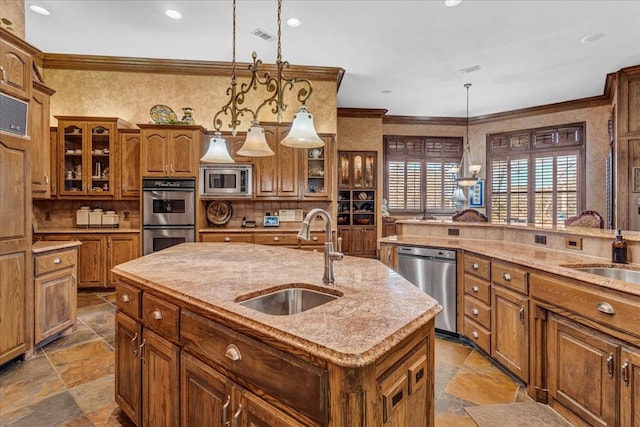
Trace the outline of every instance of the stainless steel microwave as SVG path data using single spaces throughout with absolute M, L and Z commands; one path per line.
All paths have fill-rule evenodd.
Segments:
M 212 198 L 248 198 L 252 196 L 252 164 L 201 164 L 200 169 L 200 197 L 203 199 Z

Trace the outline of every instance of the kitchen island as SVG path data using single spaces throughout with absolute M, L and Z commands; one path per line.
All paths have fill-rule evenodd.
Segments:
M 227 422 L 238 422 L 242 425 L 299 426 L 433 426 L 433 384 L 434 318 L 441 310 L 437 302 L 378 261 L 348 257 L 334 265 L 337 284 L 332 286 L 322 284 L 324 263 L 323 254 L 276 247 L 239 243 L 186 243 L 119 265 L 112 270 L 117 277 L 116 358 L 116 401 L 137 425 L 223 425 Z M 274 291 L 292 287 L 305 288 L 338 297 L 333 300 L 303 312 L 289 315 L 266 314 L 238 303 Z

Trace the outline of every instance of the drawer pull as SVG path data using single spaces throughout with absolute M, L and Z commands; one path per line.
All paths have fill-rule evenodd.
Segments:
M 606 314 L 613 315 L 615 314 L 615 311 L 613 307 L 609 303 L 605 302 L 599 302 L 596 306 L 597 310 L 601 312 Z
M 312 239 L 314 241 L 318 241 L 318 237 L 317 236 L 313 236 Z
M 224 240 L 224 242 L 230 242 L 231 238 L 230 240 L 230 237 L 225 237 Z
M 155 309 L 152 313 L 152 317 L 156 320 L 162 320 L 163 318 L 163 317 L 162 313 L 160 309 Z
M 146 339 L 143 338 L 143 340 L 139 347 L 139 357 L 142 362 L 146 361 L 145 360 L 143 351 L 143 347 L 144 347 L 146 343 Z
M 606 362 L 607 366 L 607 370 L 610 378 L 613 378 L 614 372 L 614 357 L 613 353 L 610 353 L 608 357 Z
M 121 300 L 124 302 L 130 302 L 131 300 L 130 296 L 126 293 L 121 295 Z
M 629 361 L 627 360 L 626 359 L 621 369 L 621 373 L 622 379 L 625 385 L 629 386 L 630 379 L 629 368 Z
M 471 312 L 474 316 L 478 316 L 479 314 L 479 310 L 475 307 L 474 306 L 471 310 Z
M 506 281 L 511 281 L 512 279 L 511 275 L 508 273 L 506 272 L 502 274 L 502 278 Z
M 135 343 L 138 337 L 138 334 L 137 331 L 131 340 L 131 350 L 134 355 L 137 355 L 138 350 L 137 349 L 137 345 L 136 347 Z
M 240 351 L 238 347 L 237 346 L 233 344 L 229 344 L 226 349 L 225 356 L 229 359 L 233 361 L 238 361 L 242 360 L 242 356 Z
M 274 241 L 277 242 L 281 239 L 280 238 L 276 236 L 276 237 L 273 238 Z
M 479 335 L 477 331 L 472 331 L 472 337 L 476 339 L 480 338 L 479 337 Z
M 61 263 L 62 261 L 62 259 L 60 258 L 55 258 L 53 263 L 56 264 L 56 265 Z
M 471 265 L 472 269 L 474 270 L 478 270 L 479 268 L 479 267 L 478 263 L 474 262 Z
M 393 396 L 392 395 L 391 402 L 391 408 L 395 407 L 395 406 L 401 402 L 404 396 L 403 390 L 400 390 L 400 391 Z
M 519 316 L 520 322 L 524 324 L 525 320 L 525 315 L 524 317 L 525 309 L 524 307 L 521 307 L 519 311 Z
M 479 287 L 477 285 L 473 285 L 471 288 L 472 291 L 476 293 L 480 292 L 479 291 Z

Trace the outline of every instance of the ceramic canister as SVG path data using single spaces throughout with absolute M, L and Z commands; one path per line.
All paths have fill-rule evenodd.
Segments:
M 81 206 L 76 212 L 76 226 L 81 228 L 88 227 L 89 225 L 89 218 L 90 208 L 87 206 Z

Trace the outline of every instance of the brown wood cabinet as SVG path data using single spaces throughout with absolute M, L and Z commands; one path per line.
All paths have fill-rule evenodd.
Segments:
M 128 128 L 129 124 L 117 118 L 93 117 L 56 116 L 58 120 L 57 167 L 58 197 L 69 198 L 91 197 L 108 198 L 115 199 L 116 174 L 120 167 L 116 154 L 118 139 L 118 127 Z
M 72 233 L 68 234 L 41 234 L 42 240 L 53 241 L 62 241 L 77 240 L 82 243 L 78 250 L 78 288 L 115 288 L 115 279 L 112 275 L 111 270 L 114 266 L 136 258 L 140 256 L 140 238 L 138 233 L 110 233 L 106 234 L 94 233 Z
M 488 354 L 491 354 L 491 337 L 492 333 L 491 304 L 491 259 L 480 255 L 465 252 L 463 259 L 464 282 L 463 313 L 462 325 L 463 335 L 470 339 L 480 348 Z
M 51 160 L 50 127 L 50 97 L 55 92 L 41 83 L 33 82 L 32 98 L 29 107 L 29 133 L 31 137 L 30 168 L 31 166 L 31 190 L 33 199 L 47 199 L 51 197 Z
M 196 177 L 199 172 L 199 159 L 206 142 L 206 131 L 202 126 L 138 124 L 141 130 L 141 169 L 143 177 Z
M 333 192 L 333 180 L 332 167 L 335 150 L 334 145 L 334 138 L 331 136 L 324 136 L 320 135 L 321 139 L 325 142 L 325 146 L 320 148 L 301 150 L 303 170 L 302 173 L 302 198 L 312 200 L 329 200 Z
M 119 180 L 120 186 L 119 199 L 131 199 L 138 200 L 141 193 L 141 174 L 140 161 L 141 140 L 140 131 L 136 129 L 124 129 L 119 131 Z
M 64 331 L 70 332 L 76 329 L 76 318 L 77 292 L 76 288 L 77 276 L 76 266 L 77 260 L 77 248 L 66 248 L 59 250 L 49 251 L 34 255 L 34 273 L 35 277 L 34 284 L 34 342 L 35 346 L 47 339 Z
M 268 232 L 237 232 L 219 233 L 221 232 L 210 233 L 204 232 L 200 233 L 200 242 L 213 242 L 217 243 L 222 242 L 229 243 L 234 242 L 253 243 L 267 245 L 276 245 L 299 249 L 312 250 L 323 250 L 326 239 L 324 232 L 311 232 L 311 238 L 309 241 L 297 239 L 297 231 L 283 231 L 285 230 L 276 233 Z
M 275 154 L 274 156 L 258 157 L 253 158 L 255 178 L 255 198 L 294 199 L 298 198 L 300 194 L 299 189 L 299 159 L 300 157 L 298 149 L 289 147 L 282 145 L 279 141 L 284 138 L 287 132 L 286 128 L 275 126 L 264 126 L 266 139 L 268 144 Z
M 4 38 L 4 32 L 3 36 L 0 40 L 0 65 L 3 77 L 0 80 L 0 91 L 9 95 L 28 101 L 31 99 L 33 62 L 31 54 L 15 44 Z
M 380 248 L 380 261 L 384 263 L 388 267 L 392 269 L 397 270 L 397 245 L 385 243 L 381 243 Z
M 621 353 L 621 370 L 620 399 L 620 426 L 626 426 L 636 427 L 640 426 L 640 349 L 623 346 Z

